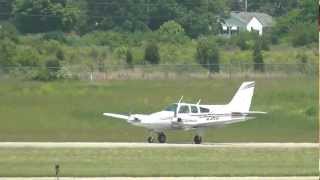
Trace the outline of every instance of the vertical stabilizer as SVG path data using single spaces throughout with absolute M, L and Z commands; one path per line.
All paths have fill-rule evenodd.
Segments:
M 233 112 L 249 112 L 253 95 L 254 92 L 255 82 L 253 81 L 249 82 L 243 82 L 242 84 L 230 102 L 227 106 L 228 106 L 228 110 L 229 109 Z

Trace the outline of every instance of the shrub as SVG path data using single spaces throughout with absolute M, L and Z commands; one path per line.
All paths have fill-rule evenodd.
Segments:
M 67 41 L 63 32 L 61 31 L 50 31 L 52 32 L 48 32 L 43 35 L 42 39 L 47 40 L 54 40 L 58 41 L 62 43 L 66 43 Z
M 15 26 L 10 23 L 0 23 L 0 41 L 2 41 L 6 39 L 8 39 L 14 42 L 15 43 L 19 42 L 18 41 L 18 32 Z
M 308 59 L 307 55 L 303 53 L 304 54 L 300 54 L 300 52 L 296 57 L 299 68 L 298 68 L 301 73 L 305 73 L 307 71 L 307 67 Z
M 160 40 L 169 42 L 173 42 L 176 43 L 176 42 L 180 43 L 184 41 L 187 37 L 185 35 L 185 31 L 183 27 L 178 23 L 172 20 L 170 21 L 168 21 L 161 25 L 159 29 L 158 28 L 158 32 L 160 39 Z
M 219 50 L 213 37 L 208 37 L 206 38 L 200 38 L 200 39 L 197 46 L 196 57 L 197 62 L 209 70 L 210 74 L 212 72 L 219 72 L 220 70 L 219 63 L 220 55 Z
M 151 64 L 159 64 L 160 60 L 160 57 L 158 45 L 154 42 L 153 41 L 148 43 L 145 49 L 145 53 L 144 60 L 150 63 Z
M 289 37 L 291 37 L 291 42 L 293 46 L 303 46 L 317 41 L 317 26 L 314 24 L 316 23 L 297 23 L 299 24 L 295 25 L 289 33 Z
M 264 72 L 265 68 L 264 70 L 264 65 L 263 56 L 261 51 L 262 45 L 262 40 L 259 36 L 256 40 L 255 46 L 253 52 L 254 69 L 255 71 Z
M 130 49 L 128 49 L 126 53 L 126 62 L 129 67 L 132 67 L 133 63 L 133 57 L 132 53 Z

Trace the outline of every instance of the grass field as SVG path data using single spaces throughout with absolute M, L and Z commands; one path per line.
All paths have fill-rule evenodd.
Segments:
M 73 177 L 90 176 L 314 176 L 318 174 L 318 151 L 316 148 L 306 149 L 287 149 L 283 148 L 277 149 L 263 148 L 265 149 L 225 148 L 173 148 L 155 149 L 133 148 L 109 149 L 81 149 L 0 149 L 0 175 L 4 177 L 9 176 L 54 176 L 54 166 L 57 162 L 60 166 L 60 175 Z
M 155 81 L 141 80 L 94 82 L 71 81 L 41 82 L 10 80 L 0 80 L 0 141 L 124 141 L 128 142 L 137 141 L 145 141 L 147 135 L 146 130 L 128 125 L 125 121 L 107 118 L 102 116 L 102 112 L 137 113 L 149 113 L 160 110 L 169 104 L 178 100 L 182 94 L 187 102 L 196 102 L 200 97 L 203 103 L 223 104 L 229 101 L 244 79 L 214 79 L 208 80 L 161 80 Z M 208 129 L 205 134 L 204 141 L 211 142 L 316 142 L 318 135 L 318 123 L 317 119 L 318 109 L 317 85 L 315 80 L 302 77 L 286 77 L 282 78 L 256 78 L 256 88 L 252 110 L 268 111 L 267 115 L 260 115 L 257 119 L 217 129 Z M 168 132 L 168 142 L 191 142 L 194 132 L 182 132 Z

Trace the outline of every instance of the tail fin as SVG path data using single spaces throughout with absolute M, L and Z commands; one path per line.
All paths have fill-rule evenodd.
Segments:
M 250 109 L 252 98 L 254 92 L 255 82 L 253 81 L 249 82 L 243 82 L 242 84 L 232 99 L 228 105 L 227 105 L 230 110 L 234 112 L 248 112 Z

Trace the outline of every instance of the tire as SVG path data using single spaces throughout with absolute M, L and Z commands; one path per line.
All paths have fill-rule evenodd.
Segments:
M 158 139 L 159 143 L 165 143 L 166 141 L 166 137 L 164 133 L 159 133 L 158 135 Z
M 154 141 L 154 139 L 151 135 L 150 138 L 149 136 L 147 140 L 148 142 L 149 143 L 153 143 Z
M 201 144 L 202 142 L 202 137 L 197 135 L 195 136 L 194 137 L 194 144 Z

